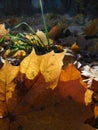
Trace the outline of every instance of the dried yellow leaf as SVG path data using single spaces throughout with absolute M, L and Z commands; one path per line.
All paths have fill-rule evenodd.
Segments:
M 0 37 L 3 37 L 1 36 L 5 35 L 10 31 L 5 29 L 5 24 L 0 24 Z
M 64 51 L 61 53 L 54 53 L 53 51 L 47 54 L 42 56 L 42 60 L 40 66 L 40 71 L 41 73 L 44 77 L 46 82 L 55 82 L 52 84 L 50 84 L 49 88 L 50 88 L 54 89 L 56 86 L 58 82 L 57 82 L 61 72 L 61 70 L 63 63 L 62 61 L 64 56 L 66 52 Z
M 26 37 L 29 41 L 30 40 L 31 43 L 34 44 L 39 45 L 40 44 L 42 46 L 47 46 L 48 45 L 48 41 L 46 35 L 46 34 L 41 31 L 38 30 L 35 35 L 31 34 L 27 34 Z M 52 44 L 53 43 L 52 39 L 49 39 L 49 43 Z
M 30 54 L 30 55 L 25 58 L 21 63 L 20 66 L 20 72 L 26 75 L 27 78 L 32 80 L 37 76 L 39 72 L 39 68 L 41 59 L 40 56 L 36 55 L 35 50 L 33 50 Z
M 86 106 L 87 105 L 92 102 L 92 99 L 93 91 L 89 89 L 87 89 L 85 93 L 85 97 L 84 98 Z
M 13 56 L 13 57 L 20 58 L 24 56 L 26 56 L 26 52 L 23 50 L 18 50 Z
M 17 75 L 19 71 L 19 67 L 15 66 L 13 66 L 6 61 L 5 62 L 3 66 L 0 70 L 0 117 L 2 117 L 9 113 L 12 109 L 13 111 L 13 109 L 17 103 L 17 100 L 15 92 L 15 88 L 16 84 L 15 85 L 14 80 Z M 15 98 L 12 98 L 13 97 Z
M 71 49 L 75 51 L 79 51 L 80 49 L 81 48 L 77 45 L 76 41 L 71 47 Z

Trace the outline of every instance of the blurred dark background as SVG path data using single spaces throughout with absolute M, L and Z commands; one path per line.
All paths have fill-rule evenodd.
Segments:
M 77 13 L 81 13 L 85 15 L 89 15 L 98 16 L 98 12 L 97 14 L 98 8 L 98 0 L 42 0 L 44 9 L 44 12 L 47 13 L 51 12 L 55 13 L 68 14 L 72 16 L 76 15 Z M 34 15 L 32 14 L 40 12 L 39 0 L 0 0 L 0 17 L 5 16 L 14 15 L 18 16 L 25 15 Z

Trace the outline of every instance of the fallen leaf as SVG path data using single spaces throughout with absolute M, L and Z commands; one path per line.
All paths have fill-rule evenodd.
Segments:
M 11 25 L 12 26 L 14 26 L 20 22 L 20 20 L 18 18 L 14 17 L 9 17 L 11 18 L 7 19 L 7 23 Z
M 95 91 L 93 92 L 98 92 L 98 81 L 94 80 L 92 80 L 92 83 L 90 89 L 91 87 L 91 90 Z
M 41 31 L 37 30 L 36 34 L 35 35 L 31 34 L 26 34 L 26 38 L 29 40 L 31 40 L 29 41 L 33 44 L 39 45 L 40 44 L 42 46 L 47 46 L 48 45 L 48 41 L 45 33 Z M 52 44 L 53 40 L 52 42 L 52 39 L 49 39 L 49 43 Z
M 9 31 L 5 29 L 5 24 L 0 24 L 0 38 L 8 33 Z
M 75 80 L 81 78 L 81 75 L 79 71 L 78 71 L 73 63 L 69 64 L 64 70 L 62 70 L 60 77 L 61 82 L 62 81 L 66 81 Z
M 74 64 L 69 64 L 65 69 L 61 71 L 60 80 L 58 84 L 58 87 L 61 94 L 64 98 L 69 97 L 70 97 L 74 100 L 81 103 L 85 103 L 84 99 L 85 95 L 84 97 L 86 89 L 86 85 L 82 80 L 81 74 L 76 68 Z
M 5 62 L 3 66 L 0 70 L 0 117 L 2 118 L 8 114 L 10 112 L 11 112 L 16 105 L 17 103 L 17 97 L 15 94 L 13 97 L 13 93 L 17 93 L 15 91 L 16 83 L 15 85 L 14 80 L 17 75 L 19 71 L 19 67 L 13 66 L 6 61 Z
M 28 56 L 21 62 L 20 67 L 20 71 L 21 73 L 26 75 L 27 78 L 32 80 L 38 75 L 39 71 L 40 64 L 41 60 L 41 56 L 36 55 L 35 50 L 34 50 L 30 53 L 31 54 Z
M 98 32 L 98 19 L 94 19 L 90 25 L 86 28 L 85 33 L 87 36 L 93 36 L 97 34 Z
M 57 85 L 58 82 L 57 82 L 59 78 L 63 64 L 62 60 L 63 60 L 65 53 L 65 51 L 64 51 L 61 53 L 54 53 L 53 51 L 47 54 L 42 56 L 42 60 L 40 66 L 40 71 L 41 73 L 44 77 L 46 82 L 55 81 L 55 84 L 52 85 L 52 83 L 49 88 L 50 88 L 54 89 Z
M 92 103 L 92 96 L 94 92 L 92 90 L 88 89 L 87 89 L 85 93 L 85 98 L 84 98 L 86 106 L 87 105 L 89 104 Z
M 23 50 L 19 50 L 12 56 L 17 58 L 21 58 L 25 56 L 26 56 L 26 52 Z
M 35 51 L 33 50 L 30 55 L 23 60 L 20 65 L 20 72 L 26 75 L 26 78 L 32 80 L 39 74 L 37 73 L 41 73 L 44 77 L 46 82 L 55 81 L 53 80 L 58 80 L 61 70 L 61 68 L 63 64 L 63 62 L 62 61 L 65 54 L 65 51 L 61 53 L 54 53 L 53 51 L 41 56 L 36 55 Z M 56 87 L 57 83 L 56 83 L 54 87 L 51 86 L 52 89 Z
M 98 106 L 96 105 L 95 104 L 94 110 L 94 114 L 95 118 L 98 117 Z
M 62 32 L 66 27 L 66 25 L 65 25 L 61 23 L 62 24 L 60 24 L 53 26 L 49 32 L 49 34 L 50 38 L 55 39 L 59 38 Z
M 32 52 L 21 62 L 20 66 L 13 66 L 6 61 L 5 62 L 3 66 L 0 70 L 0 117 L 0 130 L 11 130 L 16 129 L 14 130 L 22 129 L 26 130 L 28 129 L 32 129 L 33 114 L 33 110 L 34 104 L 40 103 L 36 101 L 41 97 L 42 100 L 48 96 L 44 96 L 44 93 L 48 93 L 46 92 L 49 90 L 46 88 L 50 88 L 54 89 L 57 85 L 63 63 L 62 61 L 65 54 L 65 51 L 61 53 L 54 53 L 53 51 L 48 53 L 44 55 L 38 56 L 33 49 Z
M 81 71 L 81 75 L 85 76 L 86 78 L 87 76 L 86 80 L 83 80 L 87 82 L 89 88 L 90 87 L 91 89 L 92 81 L 93 83 L 92 89 L 94 85 L 95 86 L 97 86 L 93 84 L 95 83 L 97 83 L 98 79 L 98 66 L 96 65 L 91 66 L 87 65 L 83 67 Z M 94 86 L 94 88 L 95 88 L 95 87 Z
M 73 45 L 72 43 L 71 49 L 74 51 L 79 51 L 80 49 L 80 47 L 76 44 L 78 43 L 74 43 Z

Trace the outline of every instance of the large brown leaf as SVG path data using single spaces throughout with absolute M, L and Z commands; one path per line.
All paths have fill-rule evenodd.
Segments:
M 39 104 L 46 98 L 53 98 L 47 95 L 51 93 L 54 88 L 58 94 L 54 96 L 59 95 L 60 97 L 59 93 L 60 91 L 61 97 L 65 98 L 70 96 L 71 97 L 76 101 L 82 103 L 84 103 L 84 97 L 86 89 L 86 84 L 82 81 L 81 74 L 76 68 L 73 64 L 69 64 L 63 71 L 62 68 L 63 62 L 63 58 L 65 54 L 65 51 L 61 53 L 55 53 L 52 51 L 46 54 L 40 56 L 36 54 L 34 50 L 32 50 L 32 52 L 21 62 L 20 66 L 13 66 L 6 61 L 5 62 L 3 66 L 0 70 L 0 122 L 0 130 L 30 130 L 28 129 L 33 130 L 33 122 L 34 118 L 33 114 L 34 114 L 35 105 L 40 106 Z M 48 100 L 45 101 L 49 101 L 49 99 Z
M 32 113 L 35 101 L 37 102 L 37 99 L 44 95 L 42 94 L 48 91 L 47 87 L 48 88 L 50 88 L 54 89 L 57 85 L 62 66 L 63 65 L 62 61 L 65 54 L 65 52 L 59 53 L 50 52 L 44 55 L 40 56 L 36 55 L 35 51 L 33 50 L 30 55 L 23 60 L 20 65 L 21 66 L 16 67 L 11 65 L 6 61 L 3 66 L 0 70 L 0 107 L 0 117 L 3 119 L 0 119 L 0 130 L 17 130 L 22 129 L 26 130 L 28 129 L 32 129 L 32 120 L 33 122 L 32 115 L 34 113 Z

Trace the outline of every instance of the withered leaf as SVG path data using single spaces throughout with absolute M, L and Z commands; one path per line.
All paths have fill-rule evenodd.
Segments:
M 34 49 L 30 54 L 29 56 L 28 56 L 21 62 L 20 67 L 20 71 L 21 73 L 26 75 L 27 78 L 32 80 L 38 75 L 39 71 L 40 64 L 41 60 L 41 57 L 37 55 L 36 54 Z
M 98 81 L 97 81 L 93 79 L 92 81 L 91 88 L 93 91 L 98 93 Z
M 81 73 L 78 71 L 73 63 L 70 63 L 65 69 L 61 71 L 60 80 L 63 81 L 67 81 L 79 79 L 81 78 Z
M 94 114 L 95 118 L 98 117 L 98 106 L 96 105 L 95 104 L 94 110 Z
M 63 23 L 53 26 L 49 32 L 49 34 L 50 38 L 55 39 L 59 38 L 62 32 L 66 27 L 67 26 Z
M 93 36 L 97 34 L 98 32 L 98 19 L 94 19 L 90 25 L 86 28 L 85 33 L 87 36 Z
M 0 37 L 2 37 L 2 36 L 7 34 L 8 32 L 9 31 L 5 29 L 5 24 L 0 24 Z
M 43 45 L 46 46 L 48 45 L 48 41 L 46 36 L 44 32 L 37 30 L 36 34 L 35 35 L 31 34 L 26 34 L 26 38 L 29 40 L 31 40 L 29 41 L 33 44 L 39 45 L 39 43 L 42 47 Z M 49 43 L 52 44 L 53 43 L 52 39 L 49 39 Z
M 17 97 L 15 89 L 16 85 L 14 82 L 14 80 L 17 75 L 19 71 L 19 67 L 13 66 L 6 61 L 4 65 L 0 70 L 0 117 L 3 118 L 3 116 L 7 116 L 5 115 L 12 111 L 15 106 L 16 106 L 17 102 Z
M 89 89 L 87 89 L 85 93 L 85 97 L 84 98 L 86 106 L 87 105 L 91 103 L 92 103 L 92 99 L 93 91 Z
M 65 54 L 65 51 L 61 53 L 54 53 L 53 51 L 47 54 L 42 56 L 42 60 L 40 66 L 40 71 L 41 73 L 44 77 L 46 82 L 48 82 L 53 81 L 54 83 L 55 84 L 51 84 L 49 88 L 50 88 L 54 89 L 57 85 L 58 82 L 57 82 L 60 75 L 63 63 L 62 61 Z
M 77 45 L 76 41 L 73 45 L 72 43 L 71 49 L 74 51 L 79 51 L 80 49 L 81 48 Z
M 37 99 L 41 97 L 39 96 L 43 96 L 43 93 L 47 92 L 49 90 L 46 88 L 50 88 L 54 89 L 57 85 L 62 66 L 63 65 L 62 60 L 65 54 L 65 52 L 59 53 L 50 52 L 44 55 L 40 56 L 36 55 L 35 51 L 33 50 L 30 55 L 25 58 L 24 59 L 21 63 L 20 66 L 13 66 L 6 61 L 3 66 L 0 70 L 0 107 L 0 117 L 3 119 L 0 119 L 0 130 L 11 130 L 16 129 L 14 130 L 21 129 L 25 129 L 23 130 L 32 129 L 32 120 L 33 122 L 32 115 L 33 115 L 32 110 L 33 112 L 32 107 L 34 106 L 35 100 L 37 103 Z
M 86 85 L 82 80 L 81 74 L 76 68 L 74 64 L 70 64 L 65 68 L 66 69 L 61 71 L 60 80 L 58 86 L 59 90 L 61 94 L 64 98 L 69 97 L 69 96 L 74 100 L 81 103 L 85 103 L 84 99 L 84 95 L 86 90 Z

